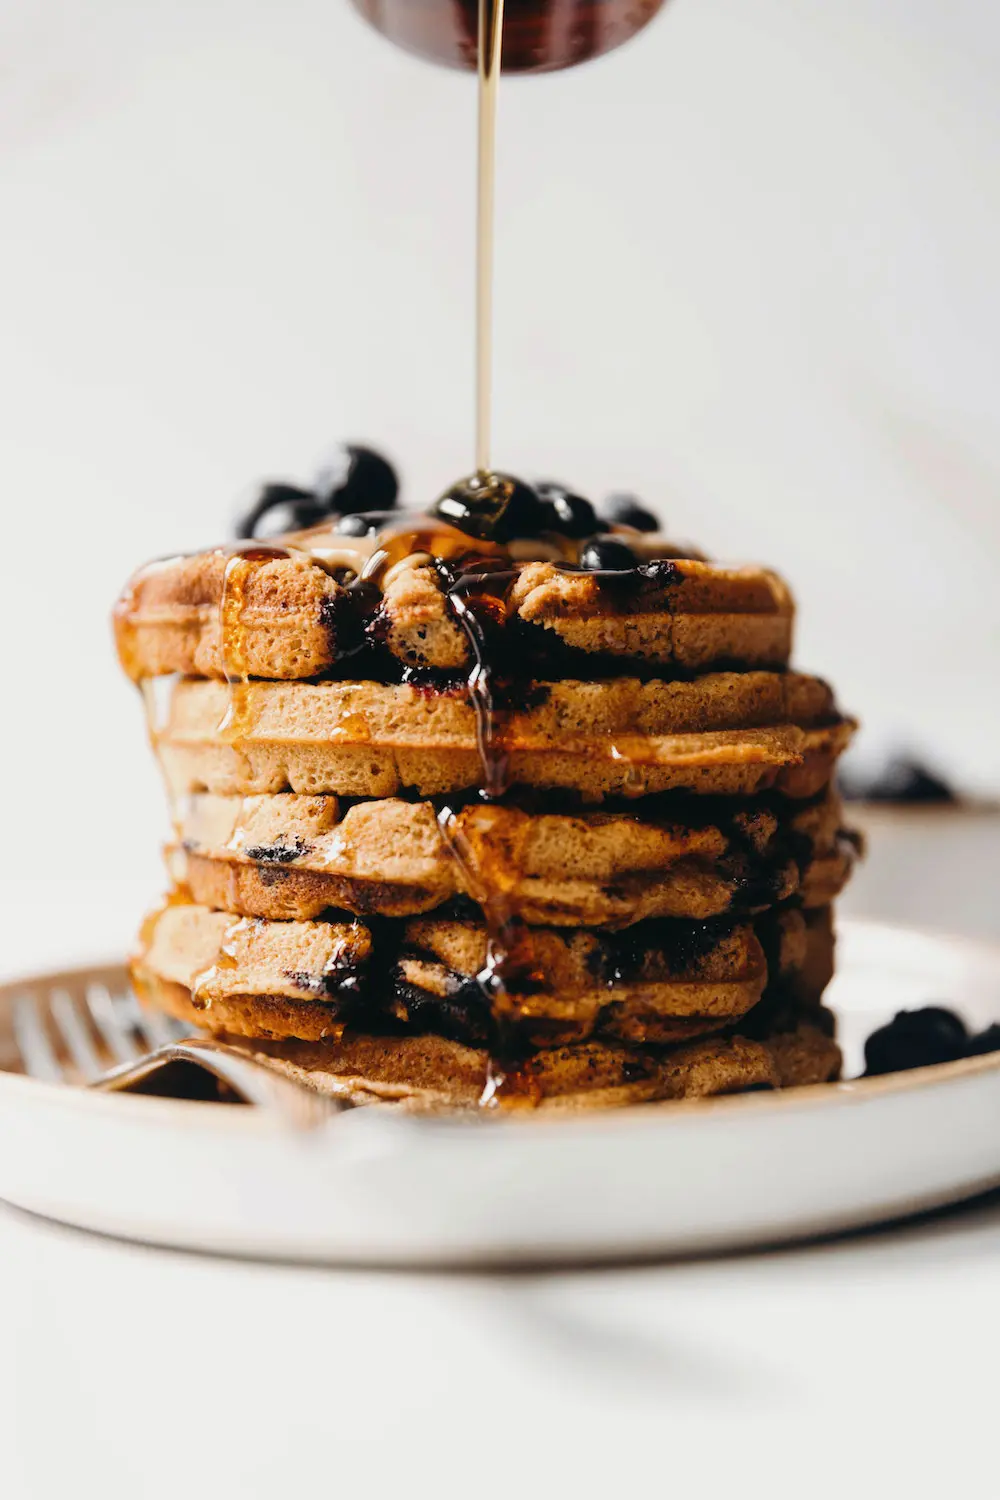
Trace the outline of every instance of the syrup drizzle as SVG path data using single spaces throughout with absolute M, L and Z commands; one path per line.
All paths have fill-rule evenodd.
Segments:
M 490 1008 L 495 1039 L 488 1056 L 486 1079 L 479 1106 L 496 1107 L 505 1096 L 533 1094 L 530 1077 L 518 1068 L 514 1020 L 517 1008 L 516 996 L 540 987 L 545 979 L 538 966 L 529 929 L 513 905 L 518 873 L 493 852 L 484 856 L 489 840 L 474 843 L 463 829 L 453 803 L 445 802 L 438 808 L 438 825 L 445 846 L 457 864 L 462 884 L 482 909 L 487 933 L 486 960 L 476 980 Z M 461 573 L 439 568 L 452 614 L 466 635 L 473 663 L 466 685 L 475 716 L 477 745 L 481 768 L 480 799 L 487 804 L 502 798 L 510 787 L 510 760 L 501 727 L 490 647 L 490 631 L 505 620 L 516 572 Z
M 214 958 L 210 964 L 194 976 L 191 982 L 191 1004 L 195 1009 L 204 1011 L 210 1009 L 214 998 L 213 992 L 223 975 L 235 971 L 239 964 L 237 948 L 241 938 L 252 929 L 255 919 L 246 917 L 234 917 L 224 930 Z
M 163 677 L 139 677 L 138 686 L 142 700 L 148 738 L 156 763 L 159 767 L 167 803 L 168 813 L 175 840 L 179 842 L 182 836 L 182 817 L 177 789 L 169 775 L 158 751 L 159 740 L 169 721 L 169 707 L 178 675 L 173 674 Z
M 494 236 L 495 168 L 496 119 L 503 39 L 504 0 L 478 0 L 478 37 L 477 60 L 478 98 L 477 234 L 476 241 L 476 430 L 475 461 L 478 474 L 485 476 L 490 473 L 493 258 Z
M 193 899 L 187 887 L 182 884 L 175 884 L 145 916 L 139 930 L 134 960 L 130 965 L 130 979 L 140 1002 L 152 1009 L 157 1009 L 157 999 L 145 976 L 144 963 L 154 944 L 158 925 L 165 912 L 173 907 L 191 905 Z
M 289 548 L 270 545 L 264 546 L 253 544 L 233 551 L 225 563 L 219 606 L 220 654 L 223 674 L 229 687 L 227 706 L 216 732 L 239 751 L 239 742 L 249 729 L 250 711 L 249 681 L 250 677 L 245 618 L 248 588 L 253 575 L 262 564 L 282 558 L 292 559 L 296 554 Z M 244 768 L 249 775 L 249 763 Z

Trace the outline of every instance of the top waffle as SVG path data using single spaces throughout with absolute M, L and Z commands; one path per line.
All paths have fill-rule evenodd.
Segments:
M 666 539 L 622 529 L 638 565 L 624 571 L 581 571 L 582 544 L 553 534 L 505 546 L 471 537 L 442 521 L 399 517 L 391 526 L 367 538 L 339 536 L 334 523 L 281 538 L 280 543 L 214 550 L 152 564 L 134 576 L 115 609 L 115 629 L 121 664 L 134 680 L 176 672 L 205 677 L 253 677 L 290 681 L 330 674 L 362 679 L 410 668 L 462 673 L 473 663 L 469 626 L 457 616 L 472 613 L 489 638 L 491 660 L 534 675 L 586 675 L 639 666 L 664 675 L 731 667 L 783 667 L 791 650 L 793 606 L 789 591 L 774 573 L 758 567 L 731 567 L 692 558 L 673 558 Z

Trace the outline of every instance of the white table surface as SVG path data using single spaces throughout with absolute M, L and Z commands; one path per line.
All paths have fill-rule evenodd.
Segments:
M 373 1273 L 239 1263 L 112 1243 L 0 1209 L 0 1494 L 6 1500 L 76 1495 L 257 1497 L 323 1493 L 474 1495 L 692 1494 L 997 1496 L 1000 1478 L 995 1432 L 1000 1291 L 1000 1194 L 955 1213 L 834 1243 L 717 1260 L 545 1274 L 483 1275 Z M 999 824 L 985 820 L 889 823 L 879 814 L 879 846 L 858 889 L 875 915 L 905 915 L 911 846 L 952 850 L 940 925 L 995 933 L 990 907 L 960 902 L 962 883 L 988 877 Z M 119 908 L 135 897 L 102 889 L 55 919 L 39 914 L 38 894 L 10 881 L 3 909 L 16 915 L 5 935 L 4 973 L 39 965 L 42 942 L 48 965 L 107 951 L 118 939 Z

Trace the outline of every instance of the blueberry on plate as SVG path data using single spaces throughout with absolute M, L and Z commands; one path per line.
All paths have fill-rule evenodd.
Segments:
M 981 1032 L 974 1034 L 968 1042 L 965 1051 L 965 1056 L 973 1056 L 982 1055 L 1000 1050 L 1000 1023 L 993 1023 Z
M 894 803 L 916 803 L 953 802 L 957 800 L 954 790 L 935 772 L 909 756 L 898 756 L 890 759 L 873 778 L 865 780 L 855 777 L 846 777 L 847 795 L 854 800 Z
M 636 568 L 638 561 L 634 552 L 624 543 L 615 539 L 592 539 L 582 550 L 580 556 L 580 566 L 587 571 L 625 572 Z
M 969 1041 L 966 1028 L 960 1017 L 945 1007 L 931 1006 L 920 1009 L 898 1012 L 890 1023 L 871 1034 L 865 1044 L 866 1076 L 876 1076 L 955 1060 L 966 1054 Z
M 602 515 L 610 522 L 629 526 L 641 532 L 656 532 L 660 525 L 658 517 L 643 505 L 636 496 L 625 493 L 615 493 L 606 498 L 600 508 Z
M 442 495 L 433 507 L 433 514 L 476 539 L 503 544 L 514 540 L 535 538 L 546 528 L 547 512 L 544 504 L 533 487 L 509 474 L 473 475 L 457 483 Z
M 581 539 L 592 535 L 603 528 L 590 501 L 570 491 L 564 486 L 554 481 L 541 481 L 534 487 L 545 507 L 547 523 L 545 529 L 560 533 L 572 539 Z
M 236 519 L 236 535 L 242 539 L 261 538 L 278 535 L 284 532 L 306 529 L 322 521 L 326 512 L 313 493 L 296 486 L 284 483 L 266 483 L 257 490 L 249 508 Z
M 328 453 L 317 470 L 314 488 L 316 495 L 326 514 L 371 511 L 388 511 L 395 507 L 399 490 L 398 475 L 388 460 L 372 449 L 354 444 L 339 444 Z

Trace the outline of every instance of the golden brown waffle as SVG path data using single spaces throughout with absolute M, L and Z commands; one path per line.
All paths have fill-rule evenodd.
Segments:
M 497 1020 L 525 1046 L 585 1039 L 596 1033 L 626 1041 L 660 1043 L 717 1030 L 743 1015 L 759 1001 L 769 977 L 762 939 L 771 953 L 771 982 L 800 980 L 809 955 L 803 917 L 796 912 L 759 920 L 759 932 L 750 924 L 647 923 L 620 933 L 527 928 L 518 938 L 519 955 L 531 978 L 494 996 L 491 1010 L 477 977 L 488 968 L 489 948 L 484 924 L 429 917 L 380 927 L 376 938 L 362 922 L 274 922 L 234 917 L 176 898 L 148 919 L 133 971 L 138 987 L 148 994 L 153 983 L 180 985 L 208 1030 L 309 1040 L 329 1035 L 352 1016 L 378 1016 L 413 1029 L 436 1031 L 474 1041 L 490 1036 Z
M 847 879 L 854 848 L 841 836 L 840 799 L 828 791 L 817 804 L 713 806 L 704 802 L 640 803 L 627 812 L 552 812 L 478 803 L 454 811 L 445 840 L 432 803 L 387 799 L 346 804 L 334 797 L 279 794 L 252 797 L 192 796 L 178 812 L 178 842 L 167 852 L 171 874 L 203 905 L 276 920 L 311 920 L 333 906 L 362 915 L 405 916 L 421 914 L 459 896 L 475 898 L 479 884 L 471 872 L 489 871 L 514 913 L 530 924 L 617 927 L 655 916 L 703 920 L 729 912 L 758 912 L 799 892 L 803 905 L 826 905 Z M 461 862 L 452 855 L 449 840 L 465 852 Z
M 704 794 L 748 794 L 773 786 L 796 798 L 815 795 L 829 780 L 835 760 L 849 741 L 855 725 L 839 716 L 829 687 L 822 680 L 797 673 L 711 673 L 688 682 L 641 681 L 635 678 L 524 684 L 520 699 L 529 706 L 502 712 L 493 730 L 492 754 L 504 756 L 510 784 L 571 788 L 589 800 L 684 789 Z M 183 678 L 172 694 L 166 723 L 155 731 L 155 742 L 174 793 L 203 790 L 242 795 L 286 791 L 389 798 L 407 787 L 429 797 L 479 786 L 483 773 L 475 712 L 465 693 L 432 693 L 415 686 L 365 682 L 315 683 L 251 682 L 238 689 L 234 705 L 225 683 Z
M 151 734 L 170 791 L 176 832 L 169 863 L 181 890 L 145 923 L 133 975 L 145 1000 L 220 1035 L 245 1037 L 313 1087 L 417 1108 L 526 1103 L 569 1109 L 822 1081 L 837 1075 L 840 1056 L 819 1000 L 834 966 L 829 903 L 849 875 L 855 845 L 842 833 L 831 773 L 853 730 L 822 681 L 788 670 L 794 608 L 775 574 L 678 557 L 662 538 L 619 527 L 576 541 L 566 532 L 599 524 L 584 508 L 516 497 L 509 480 L 458 489 L 441 512 L 327 524 L 277 541 L 171 559 L 136 574 L 114 612 L 119 657 L 136 682 L 177 673 L 161 722 L 147 690 Z M 529 538 L 499 544 L 523 525 Z
M 152 564 L 134 576 L 115 608 L 116 639 L 123 667 L 134 680 L 173 672 L 221 678 L 233 672 L 232 643 L 226 649 L 222 619 L 229 612 L 241 660 L 236 670 L 255 677 L 292 681 L 320 675 L 350 660 L 352 676 L 367 676 L 358 641 L 367 641 L 369 658 L 380 648 L 402 666 L 464 672 L 471 663 L 468 636 L 456 621 L 441 575 L 421 551 L 406 559 L 363 593 L 339 581 L 360 571 L 369 560 L 372 546 L 322 530 L 284 539 L 294 550 L 289 557 L 271 544 L 241 549 L 222 548 Z M 718 664 L 758 667 L 785 666 L 791 647 L 793 604 L 785 584 L 770 571 L 681 558 L 645 573 L 614 576 L 565 570 L 564 564 L 579 548 L 563 539 L 561 548 L 542 540 L 533 549 L 551 560 L 516 560 L 500 548 L 476 547 L 494 567 L 501 562 L 509 571 L 503 609 L 496 613 L 494 652 L 514 651 L 560 666 L 569 653 L 701 671 Z M 670 551 L 663 539 L 629 535 L 632 546 L 650 558 Z M 453 547 L 468 550 L 478 544 L 447 527 Z
M 767 952 L 769 971 L 781 976 L 780 990 L 783 996 L 794 1005 L 813 1006 L 818 1004 L 834 973 L 835 939 L 832 906 L 817 909 L 784 911 L 759 920 L 758 929 Z
M 764 953 L 750 923 L 716 931 L 715 925 L 650 923 L 633 928 L 619 938 L 603 932 L 532 929 L 522 934 L 516 954 L 535 977 L 526 992 L 501 992 L 492 997 L 492 1016 L 531 1047 L 585 1040 L 597 1033 L 625 1042 L 666 1043 L 719 1030 L 749 1010 L 760 998 L 768 977 Z M 423 918 L 405 924 L 396 990 L 403 1018 L 413 1026 L 475 1040 L 490 1035 L 477 976 L 488 968 L 487 930 L 479 923 Z
M 151 920 L 133 971 L 141 989 L 158 979 L 184 986 L 208 1030 L 311 1039 L 327 1035 L 357 1009 L 429 1030 L 456 1029 L 473 1036 L 489 1030 L 488 1007 L 474 977 L 486 963 L 486 934 L 482 924 L 422 920 L 379 931 L 383 969 L 377 977 L 368 976 L 373 938 L 364 923 L 249 921 L 182 902 L 169 905 Z M 511 996 L 504 1012 L 526 1040 L 589 1036 L 597 1027 L 613 1035 L 663 1040 L 714 1030 L 744 1013 L 759 999 L 768 976 L 763 952 L 750 926 L 717 933 L 652 931 L 633 941 L 626 957 L 608 935 L 531 930 L 532 954 L 545 977 L 545 988 L 519 1000 Z
M 521 934 L 516 951 L 518 961 L 536 977 L 534 985 L 492 996 L 492 1018 L 524 1044 L 537 1046 L 586 1040 L 595 1034 L 627 1043 L 662 1044 L 718 1030 L 750 1012 L 764 993 L 779 993 L 798 1004 L 818 1004 L 832 968 L 833 934 L 829 920 L 788 910 L 740 924 L 651 922 L 619 933 L 533 929 Z M 483 924 L 429 918 L 406 922 L 396 976 L 397 1017 L 414 1028 L 446 1033 L 466 1042 L 484 1040 L 492 1033 L 477 977 L 487 970 L 490 949 Z
M 336 1043 L 253 1042 L 252 1050 L 279 1064 L 291 1077 L 313 1089 L 361 1104 L 381 1103 L 418 1111 L 475 1109 L 487 1100 L 501 1109 L 535 1107 L 550 1111 L 572 1111 L 738 1093 L 750 1089 L 788 1088 L 831 1081 L 840 1075 L 841 1055 L 824 1012 L 782 1023 L 769 1034 L 753 1039 L 738 1034 L 707 1038 L 666 1049 L 625 1048 L 593 1042 L 540 1050 L 524 1067 L 504 1075 L 492 1067 L 486 1051 L 433 1035 L 374 1035 L 348 1030 Z M 174 986 L 158 991 L 159 1004 L 185 1019 L 193 1019 L 184 994 Z
M 183 986 L 191 1012 L 200 1015 L 199 1024 L 212 1031 L 225 1029 L 235 1033 L 320 1038 L 337 1032 L 340 1008 L 353 1003 L 369 972 L 373 952 L 370 928 L 358 921 L 310 923 L 266 923 L 206 909 L 176 893 L 146 917 L 131 970 L 139 994 L 150 994 L 150 986 L 163 981 Z

